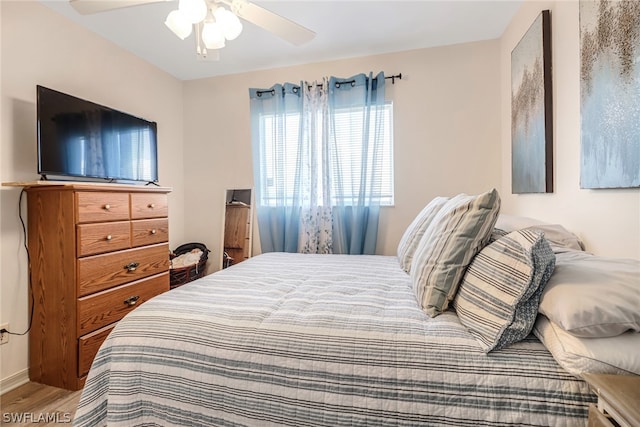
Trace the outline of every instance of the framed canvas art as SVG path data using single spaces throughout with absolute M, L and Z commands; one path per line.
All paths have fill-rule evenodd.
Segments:
M 581 69 L 580 73 L 581 95 L 581 153 L 580 186 L 584 188 L 619 188 L 640 187 L 640 1 L 581 0 L 579 4 Z
M 511 125 L 512 147 L 512 193 L 553 193 L 553 144 L 551 58 L 551 37 L 550 12 L 546 10 L 539 15 L 513 50 L 511 56 Z

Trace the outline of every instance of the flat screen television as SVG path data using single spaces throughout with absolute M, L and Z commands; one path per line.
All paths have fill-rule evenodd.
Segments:
M 129 114 L 38 85 L 37 90 L 37 118 L 38 172 L 44 180 L 51 176 L 99 179 L 116 182 L 126 181 L 154 183 L 158 181 L 157 160 L 157 124 Z

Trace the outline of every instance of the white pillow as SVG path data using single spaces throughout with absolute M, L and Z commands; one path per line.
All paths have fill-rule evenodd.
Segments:
M 397 251 L 397 255 L 401 268 L 406 272 L 410 272 L 411 265 L 415 251 L 426 229 L 436 215 L 449 199 L 448 197 L 436 197 L 422 209 L 407 228 L 404 233 L 398 245 Z
M 597 373 L 623 375 L 635 374 L 640 376 L 640 334 L 629 332 L 615 337 L 603 338 L 581 338 L 571 335 L 542 315 L 539 315 L 532 331 L 551 353 L 560 366 L 570 373 L 578 377 L 585 373 Z
M 424 311 L 430 316 L 434 317 L 446 310 L 454 298 L 465 270 L 473 258 L 488 242 L 500 208 L 500 197 L 496 189 L 476 196 L 460 194 L 450 199 L 441 209 L 427 228 L 416 250 L 410 273 L 416 298 Z
M 581 337 L 609 337 L 619 335 L 629 330 L 640 333 L 640 260 L 621 259 L 598 256 L 585 252 L 569 252 L 557 254 L 556 270 L 550 279 L 542 295 L 539 311 L 559 326 L 573 335 Z

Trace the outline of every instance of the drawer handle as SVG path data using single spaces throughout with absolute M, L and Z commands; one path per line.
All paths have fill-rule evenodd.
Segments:
M 104 209 L 108 211 L 109 209 L 110 211 L 111 206 L 109 204 L 105 204 L 104 207 Z
M 154 203 L 150 203 L 149 205 L 148 203 L 148 208 L 152 209 L 155 208 L 155 204 Z
M 124 266 L 124 268 L 131 272 L 135 271 L 139 265 L 140 264 L 136 262 L 132 262 Z
M 155 235 L 157 233 L 156 229 L 152 229 L 151 232 L 152 235 Z
M 106 238 L 107 241 L 111 241 L 112 239 L 112 235 L 107 235 Z
M 133 306 L 136 304 L 140 297 L 136 295 L 134 295 L 125 300 L 123 302 L 129 306 Z

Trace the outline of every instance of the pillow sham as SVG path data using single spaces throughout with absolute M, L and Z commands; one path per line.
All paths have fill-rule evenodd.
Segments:
M 494 228 L 502 230 L 507 233 L 521 229 L 537 229 L 543 231 L 545 235 L 545 239 L 548 241 L 555 253 L 565 252 L 569 250 L 583 251 L 585 247 L 582 241 L 573 233 L 568 230 L 560 224 L 551 224 L 536 219 L 500 213 Z
M 527 228 L 536 225 L 548 224 L 546 222 L 533 218 L 515 215 L 512 215 L 504 213 L 500 213 L 496 221 L 495 227 L 503 230 L 509 232 L 515 231 L 521 229 Z
M 398 245 L 397 252 L 397 256 L 401 267 L 405 272 L 409 272 L 415 251 L 426 229 L 436 215 L 449 199 L 448 197 L 436 197 L 425 206 L 418 214 L 407 228 L 404 233 Z
M 446 310 L 453 299 L 465 270 L 473 257 L 485 246 L 493 229 L 500 206 L 500 197 L 496 189 L 476 196 L 460 194 L 447 201 L 428 226 L 416 250 L 410 272 L 414 291 L 417 299 L 422 308 L 429 316 L 434 317 Z
M 497 240 L 486 247 L 474 258 L 466 273 L 454 302 L 454 307 L 461 322 L 478 341 L 485 352 L 500 349 L 525 338 L 532 330 L 538 311 L 538 305 L 543 288 L 554 270 L 555 256 L 542 232 L 531 230 L 520 230 L 511 233 Z
M 542 295 L 539 311 L 564 330 L 578 337 L 609 337 L 619 335 L 629 330 L 640 333 L 640 260 L 621 259 L 598 256 L 585 252 L 558 253 L 556 270 Z
M 573 233 L 569 231 L 561 225 L 557 224 L 542 224 L 529 227 L 526 229 L 538 230 L 543 232 L 546 239 L 556 254 L 571 251 L 584 251 L 585 248 L 583 242 Z
M 543 315 L 539 315 L 532 332 L 546 347 L 560 366 L 570 373 L 579 377 L 584 373 L 595 373 L 625 375 L 633 374 L 640 375 L 640 333 L 627 332 L 616 337 L 598 338 L 582 338 L 573 336 L 552 322 Z

